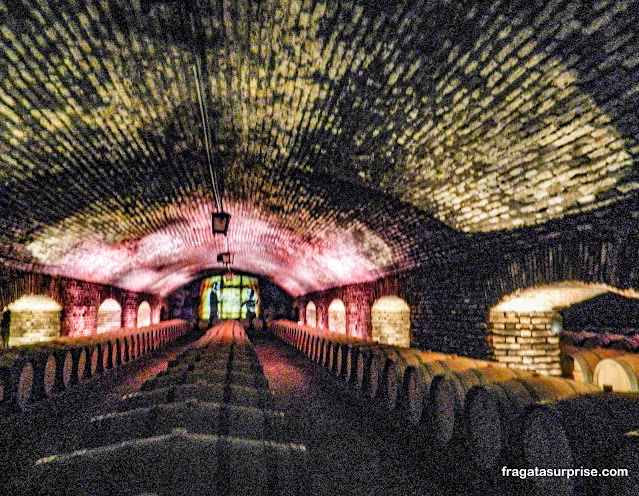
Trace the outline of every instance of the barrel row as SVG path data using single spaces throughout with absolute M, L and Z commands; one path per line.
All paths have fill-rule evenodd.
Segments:
M 454 451 L 458 463 L 471 463 L 482 474 L 498 478 L 502 467 L 595 468 L 634 467 L 630 478 L 547 477 L 529 480 L 531 494 L 632 494 L 628 488 L 636 490 L 639 459 L 636 449 L 638 436 L 626 435 L 629 430 L 639 431 L 638 395 L 603 393 L 597 384 L 561 378 L 541 376 L 500 366 L 494 363 L 458 357 L 353 342 L 336 346 L 341 357 L 346 355 L 344 373 L 335 373 L 361 396 L 403 417 L 447 451 Z M 329 335 L 320 340 L 317 335 L 291 323 L 278 322 L 271 327 L 276 334 L 308 354 L 315 361 L 325 364 L 326 360 L 318 351 L 327 347 L 316 343 L 327 342 Z M 607 350 L 596 357 L 598 363 L 617 357 Z
M 602 348 L 587 349 L 563 345 L 561 362 L 563 376 L 588 383 L 595 383 L 603 389 L 616 392 L 639 392 L 639 353 L 627 354 L 622 351 Z
M 639 444 L 637 440 L 639 433 L 639 395 L 635 393 L 615 393 L 606 392 L 579 396 L 552 402 L 540 403 L 528 406 L 521 414 L 518 421 L 520 466 L 561 468 L 566 469 L 585 468 L 590 472 L 595 469 L 601 473 L 604 469 L 627 470 L 627 474 L 618 473 L 612 477 L 592 476 L 575 470 L 570 476 L 534 477 L 530 479 L 530 494 L 537 496 L 550 494 L 560 496 L 586 495 L 619 496 L 636 495 L 639 487 Z
M 134 360 L 182 336 L 191 330 L 191 324 L 181 320 L 172 320 L 148 327 L 132 329 L 126 328 L 98 335 L 79 337 L 66 337 L 40 344 L 12 348 L 0 354 L 0 409 L 3 413 L 27 410 L 32 403 L 40 401 L 52 395 L 61 393 L 71 386 Z
M 141 391 L 124 397 L 114 404 L 108 404 L 106 413 L 92 418 L 84 433 L 82 450 L 37 461 L 30 483 L 32 488 L 46 488 L 51 495 L 59 488 L 79 494 L 137 494 L 152 492 L 159 494 L 256 494 L 261 495 L 308 494 L 309 479 L 306 473 L 306 446 L 290 441 L 294 430 L 284 413 L 273 409 L 273 401 L 259 361 L 242 327 L 236 322 L 226 322 L 213 327 L 185 351 L 170 360 L 166 370 L 144 384 Z M 109 472 L 118 475 L 113 479 Z

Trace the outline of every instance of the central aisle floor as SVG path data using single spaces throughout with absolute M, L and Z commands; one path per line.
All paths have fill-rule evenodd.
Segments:
M 428 454 L 413 435 L 411 439 L 391 422 L 385 422 L 382 414 L 373 412 L 357 402 L 356 397 L 345 390 L 343 385 L 296 350 L 274 337 L 251 338 L 279 408 L 285 411 L 306 411 L 310 416 L 310 434 L 306 443 L 311 450 L 310 469 L 317 494 L 326 496 L 345 495 L 425 495 L 465 495 L 457 487 L 442 488 L 447 484 L 436 483 L 437 475 L 430 469 L 425 468 L 422 460 Z

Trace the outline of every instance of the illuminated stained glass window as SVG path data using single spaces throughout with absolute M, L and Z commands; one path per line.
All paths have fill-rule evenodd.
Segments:
M 202 320 L 223 319 L 245 319 L 259 316 L 259 296 L 258 279 L 254 277 L 235 274 L 231 280 L 227 280 L 224 276 L 220 275 L 207 278 L 202 281 L 200 291 L 200 300 L 199 315 Z M 215 309 L 212 315 L 211 308 Z

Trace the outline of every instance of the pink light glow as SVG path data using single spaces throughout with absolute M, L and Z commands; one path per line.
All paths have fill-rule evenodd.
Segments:
M 169 212 L 166 226 L 136 240 L 110 244 L 106 235 L 101 238 L 94 232 L 80 232 L 68 228 L 75 220 L 65 220 L 58 226 L 46 229 L 28 248 L 35 260 L 43 266 L 43 271 L 89 281 L 114 285 L 138 292 L 149 292 L 166 295 L 197 277 L 199 271 L 214 268 L 223 269 L 216 259 L 219 252 L 226 251 L 225 238 L 211 234 L 210 215 L 214 205 L 200 201 L 175 206 Z M 248 203 L 226 205 L 232 218 L 228 235 L 228 248 L 235 255 L 232 269 L 268 277 L 294 296 L 343 285 L 374 280 L 384 275 L 395 262 L 394 250 L 365 225 L 354 221 L 341 225 L 335 221 L 320 228 L 308 224 L 308 214 L 301 211 L 276 216 Z M 99 220 L 108 225 L 124 224 L 123 212 L 113 212 Z

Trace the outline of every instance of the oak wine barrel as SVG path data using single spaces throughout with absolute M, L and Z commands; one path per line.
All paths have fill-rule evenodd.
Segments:
M 28 494 L 68 495 L 85 496 L 100 494 L 219 494 L 236 495 L 247 494 L 247 487 L 252 496 L 310 494 L 307 449 L 302 445 L 201 434 L 190 434 L 184 429 L 177 429 L 170 434 L 157 437 L 130 440 L 114 445 L 47 457 L 36 461 L 25 485 Z
M 249 439 L 281 441 L 286 437 L 285 428 L 285 417 L 283 412 L 248 406 L 231 405 L 220 402 L 201 402 L 192 398 L 182 402 L 162 403 L 125 411 L 111 412 L 91 418 L 83 435 L 86 440 L 86 447 L 114 444 L 131 439 L 150 437 L 170 434 L 175 428 L 185 428 L 188 432 L 204 434 L 230 435 Z
M 464 411 L 467 443 L 467 447 L 470 457 L 478 468 L 489 471 L 493 470 L 506 459 L 516 445 L 521 425 L 521 413 L 525 407 L 538 402 L 553 400 L 600 391 L 598 386 L 560 378 L 550 377 L 534 376 L 526 379 L 520 378 L 494 383 L 475 386 L 468 391 L 465 400 Z
M 611 466 L 618 469 L 626 469 L 629 473 L 623 476 L 607 477 L 603 482 L 602 496 L 637 496 L 639 493 L 639 430 L 634 430 L 626 434 L 623 438 L 622 444 Z M 639 420 L 636 425 L 639 427 Z
M 612 358 L 607 358 L 600 361 L 595 368 L 593 375 L 593 382 L 599 385 L 605 390 L 610 390 L 616 392 L 635 392 L 639 391 L 639 355 L 635 354 L 623 355 Z
M 561 360 L 562 376 L 566 378 L 588 383 L 592 383 L 594 371 L 597 365 L 601 360 L 618 356 L 622 354 L 621 352 L 614 350 L 599 348 L 589 349 L 570 346 L 562 346 L 561 351 Z
M 55 358 L 52 353 L 47 359 L 44 370 L 44 390 L 47 396 L 53 394 L 54 390 L 56 375 L 56 362 Z
M 451 355 L 430 351 L 423 351 L 413 350 L 413 352 L 405 354 L 403 353 L 398 355 L 396 360 L 394 360 L 389 364 L 386 376 L 386 385 L 382 388 L 381 392 L 384 397 L 380 400 L 385 402 L 385 407 L 393 412 L 401 403 L 400 399 L 402 386 L 405 374 L 409 367 L 418 367 L 422 364 L 428 362 L 445 360 L 451 358 Z
M 18 385 L 16 393 L 17 397 L 17 402 L 20 407 L 24 409 L 28 404 L 30 402 L 34 386 L 34 368 L 32 362 L 27 360 L 23 363 L 19 378 Z
M 583 467 L 600 469 L 611 468 L 612 457 L 623 447 L 625 434 L 637 426 L 639 417 L 639 395 L 631 394 L 598 393 L 571 398 L 549 403 L 533 405 L 527 408 L 523 415 L 522 422 L 521 445 L 524 462 L 528 466 L 568 468 Z M 571 478 L 563 477 L 541 477 L 531 479 L 536 494 L 564 496 L 600 494 L 603 477 L 585 477 L 577 475 Z
M 402 395 L 406 403 L 404 410 L 406 412 L 408 420 L 415 425 L 419 425 L 426 420 L 426 416 L 429 414 L 428 405 L 430 398 L 430 387 L 433 379 L 438 375 L 465 370 L 472 368 L 480 368 L 489 366 L 492 362 L 455 356 L 448 359 L 423 363 L 417 366 L 411 366 L 407 368 L 402 386 Z
M 477 369 L 473 369 L 434 377 L 430 390 L 430 406 L 431 410 L 430 425 L 435 441 L 442 445 L 446 445 L 452 441 L 453 437 L 460 437 L 465 435 L 464 428 L 464 405 L 466 394 L 473 386 L 504 381 L 518 377 L 530 376 L 529 373 L 498 365 Z
M 357 356 L 356 375 L 356 382 L 353 384 L 356 388 L 358 392 L 363 398 L 371 398 L 370 383 L 370 372 L 371 366 L 375 352 L 384 346 L 374 343 L 364 346 L 360 346 Z

